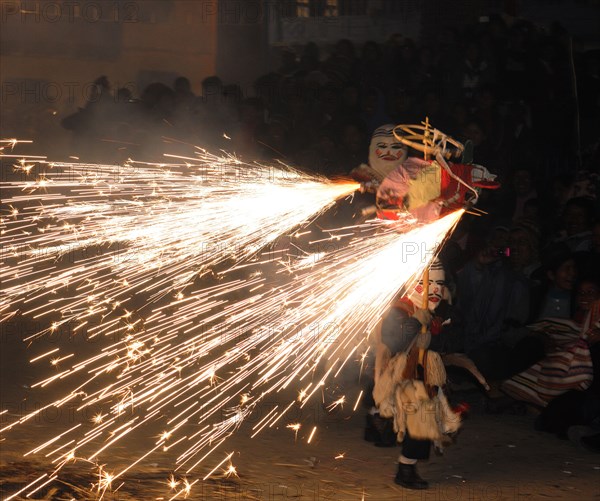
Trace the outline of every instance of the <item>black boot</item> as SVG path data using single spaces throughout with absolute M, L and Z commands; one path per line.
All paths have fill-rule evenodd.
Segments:
M 422 479 L 418 474 L 416 470 L 416 465 L 406 464 L 399 463 L 398 473 L 395 478 L 395 483 L 409 489 L 417 489 L 419 490 L 428 488 L 428 482 Z

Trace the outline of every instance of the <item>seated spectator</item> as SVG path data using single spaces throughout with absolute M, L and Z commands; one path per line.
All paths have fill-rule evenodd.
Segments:
M 367 130 L 371 133 L 377 129 L 382 123 L 386 123 L 391 121 L 386 112 L 385 107 L 385 101 L 384 96 L 378 88 L 372 87 L 366 90 L 362 96 L 360 107 L 360 117 L 367 126 Z
M 275 71 L 284 76 L 292 75 L 297 71 L 299 67 L 296 54 L 295 54 L 294 50 L 286 46 L 281 52 L 280 56 L 281 58 L 281 62 L 280 67 Z
M 513 270 L 520 273 L 524 276 L 529 279 L 535 271 L 540 267 L 539 252 L 539 230 L 535 225 L 529 224 L 529 220 L 522 220 L 519 224 L 515 225 L 510 231 L 507 252 L 509 256 L 509 261 Z
M 560 434 L 563 428 L 568 426 L 567 433 L 569 439 L 586 449 L 596 453 L 600 453 L 600 309 L 600 281 L 596 281 L 595 286 L 598 293 L 595 302 L 590 302 L 590 313 L 585 326 L 589 326 L 585 335 L 590 349 L 594 372 L 592 384 L 588 389 L 582 392 L 571 391 L 552 401 L 540 417 L 546 417 L 553 418 L 548 414 L 556 409 L 558 416 L 568 416 L 568 420 L 559 424 L 562 428 L 551 430 Z M 544 423 L 535 422 L 537 424 L 547 424 L 548 418 Z M 572 397 L 575 401 L 569 401 Z
M 540 277 L 542 281 L 542 288 L 539 298 L 539 307 L 533 307 L 537 313 L 533 313 L 533 318 L 539 319 L 550 318 L 559 318 L 566 319 L 571 318 L 572 313 L 571 308 L 571 298 L 577 276 L 576 264 L 572 254 L 568 247 L 564 244 L 557 244 L 544 251 L 543 265 L 542 269 L 543 275 Z
M 175 99 L 176 108 L 180 109 L 191 110 L 195 101 L 196 97 L 192 91 L 190 82 L 188 78 L 181 76 L 176 79 L 174 83 Z
M 435 89 L 428 89 L 424 91 L 421 90 L 422 93 L 417 100 L 417 115 L 423 117 L 428 117 L 431 123 L 435 124 L 435 127 L 445 131 L 450 129 L 453 125 L 453 119 L 447 114 L 439 94 Z
M 243 92 L 239 85 L 235 84 L 228 84 L 223 87 L 222 100 L 222 109 L 221 113 L 223 116 L 223 122 L 229 128 L 239 120 L 239 112 L 240 104 L 243 99 Z
M 359 165 L 367 159 L 367 137 L 366 128 L 363 122 L 357 119 L 348 122 L 341 126 L 340 131 L 340 140 L 338 144 L 338 164 L 336 174 L 342 174 L 346 173 L 354 166 Z
M 257 140 L 260 133 L 265 129 L 264 114 L 264 106 L 260 99 L 256 98 L 245 98 L 240 105 L 240 118 L 239 122 L 232 132 L 233 145 L 236 153 L 240 154 L 244 159 L 253 160 L 261 157 L 262 146 L 258 144 Z
M 594 200 L 582 197 L 568 199 L 562 215 L 562 232 L 559 236 L 559 241 L 564 241 L 573 252 L 580 251 L 588 251 L 591 247 L 591 231 L 595 213 Z
M 175 93 L 171 88 L 164 84 L 159 82 L 155 82 L 148 85 L 144 90 L 141 96 L 141 101 L 145 111 L 145 118 L 153 121 L 158 125 L 162 125 L 163 120 L 171 118 L 175 110 Z
M 512 220 L 513 222 L 525 216 L 525 204 L 529 201 L 537 198 L 537 194 L 534 182 L 533 174 L 528 167 L 522 166 L 516 169 L 509 183 L 505 192 L 505 197 L 500 209 L 501 215 Z
M 573 317 L 574 321 L 581 325 L 585 324 L 588 315 L 594 303 L 600 299 L 600 276 L 596 275 L 595 276 L 583 277 L 580 281 L 576 289 L 575 299 L 576 309 Z M 596 381 L 600 384 L 600 380 Z
M 473 158 L 476 163 L 486 166 L 495 173 L 501 167 L 497 152 L 494 151 L 492 141 L 482 124 L 476 119 L 471 117 L 461 131 L 462 141 L 470 140 L 473 145 Z
M 458 335 L 462 335 L 464 339 L 464 351 L 489 381 L 500 380 L 521 370 L 524 362 L 514 363 L 515 359 L 510 357 L 514 349 L 502 339 L 508 331 L 523 326 L 529 317 L 529 288 L 530 282 L 525 276 L 513 270 L 504 252 L 499 252 L 498 248 L 488 244 L 475 258 L 468 262 L 458 276 L 457 292 L 456 319 L 454 327 Z M 517 340 L 516 345 L 522 340 Z
M 481 124 L 491 139 L 493 151 L 500 152 L 505 144 L 505 118 L 499 110 L 496 87 L 490 84 L 486 84 L 477 89 L 475 96 L 475 108 L 473 114 Z
M 385 67 L 382 50 L 376 42 L 369 40 L 362 46 L 361 57 L 359 63 L 359 71 L 363 86 L 369 87 L 372 86 L 380 86 L 385 76 Z
M 423 118 L 417 114 L 415 107 L 415 95 L 406 89 L 400 86 L 395 86 L 389 90 L 386 96 L 386 113 L 391 118 L 393 123 L 412 123 L 417 122 Z
M 106 146 L 102 143 L 101 138 L 106 137 L 113 123 L 114 101 L 111 91 L 111 86 L 106 76 L 101 76 L 96 79 L 91 87 L 87 101 L 84 106 L 75 113 L 64 118 L 61 122 L 62 127 L 72 132 L 75 141 L 74 148 L 79 157 L 97 161 L 101 161 L 106 151 Z
M 320 66 L 320 51 L 318 45 L 313 42 L 308 42 L 304 47 L 302 53 L 300 57 L 299 66 L 299 70 L 309 73 L 312 71 L 317 71 Z
M 516 220 L 520 222 L 524 220 L 528 221 L 532 224 L 536 225 L 538 228 L 541 227 L 541 218 L 540 203 L 538 198 L 530 198 L 523 204 L 523 208 L 522 217 Z
M 358 61 L 356 56 L 355 49 L 353 42 L 347 39 L 341 39 L 336 43 L 330 56 L 322 65 L 323 70 L 330 79 L 332 81 L 340 85 L 343 85 L 354 80 L 356 76 Z
M 546 339 L 547 355 L 533 366 L 504 382 L 501 389 L 515 399 L 545 408 L 536 421 L 536 429 L 556 433 L 562 437 L 566 437 L 569 426 L 589 424 L 600 417 L 600 386 L 598 377 L 600 376 L 600 349 L 597 325 L 600 308 L 600 280 L 587 278 L 577 286 L 576 302 L 577 308 L 572 320 L 551 319 L 538 322 L 530 327 L 541 332 Z
M 275 159 L 285 160 L 289 154 L 288 139 L 288 126 L 284 117 L 280 115 L 272 116 L 268 124 L 264 125 L 262 130 L 257 131 L 257 140 L 260 146 L 262 146 L 261 150 L 260 158 L 267 160 L 277 160 Z
M 337 163 L 336 133 L 332 127 L 324 127 L 316 131 L 315 138 L 306 147 L 295 155 L 295 161 L 301 168 L 315 171 L 322 174 L 329 175 L 337 172 Z

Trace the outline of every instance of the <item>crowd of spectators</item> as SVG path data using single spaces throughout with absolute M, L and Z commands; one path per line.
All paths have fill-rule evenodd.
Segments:
M 73 131 L 74 147 L 82 159 L 112 161 L 161 153 L 165 148 L 156 138 L 166 137 L 212 149 L 231 151 L 248 161 L 276 160 L 328 176 L 345 175 L 367 159 L 369 139 L 376 127 L 388 123 L 419 123 L 426 118 L 435 127 L 461 141 L 472 141 L 475 161 L 498 175 L 503 188 L 483 195 L 479 205 L 488 215 L 465 217 L 441 253 L 455 302 L 452 333 L 438 340 L 440 350 L 467 352 L 490 380 L 504 380 L 543 358 L 553 347 L 525 327 L 546 317 L 570 319 L 582 326 L 587 306 L 600 298 L 600 216 L 597 192 L 600 168 L 600 58 L 597 51 L 585 51 L 557 24 L 547 31 L 523 20 L 508 24 L 498 17 L 460 31 L 448 27 L 417 43 L 398 34 L 384 43 L 366 42 L 360 48 L 348 40 L 339 40 L 326 57 L 315 43 L 308 43 L 299 51 L 283 50 L 280 67 L 256 79 L 250 93 L 213 75 L 202 82 L 202 96 L 195 96 L 186 77 L 177 78 L 172 87 L 159 83 L 151 84 L 137 97 L 125 89 L 112 90 L 106 77 L 97 80 L 97 94 L 81 111 L 63 120 L 63 126 Z M 586 424 L 598 419 L 598 383 L 591 388 L 597 406 Z M 598 368 L 598 343 L 591 351 Z M 115 138 L 119 147 L 97 138 Z
M 522 20 L 508 26 L 499 16 L 486 23 L 467 28 L 462 32 L 447 27 L 419 43 L 397 34 L 384 43 L 366 42 L 360 48 L 347 39 L 338 41 L 325 55 L 314 42 L 294 51 L 282 50 L 280 67 L 256 79 L 251 89 L 243 89 L 235 83 L 225 83 L 216 75 L 203 80 L 201 96 L 193 94 L 189 80 L 181 76 L 170 86 L 156 81 L 134 96 L 128 88 L 112 89 L 106 76 L 96 80 L 97 91 L 82 110 L 62 122 L 77 137 L 73 147 L 95 157 L 114 154 L 115 144 L 97 144 L 98 137 L 122 142 L 132 154 L 153 155 L 152 145 L 162 136 L 175 137 L 211 149 L 224 148 L 248 159 L 277 159 L 328 175 L 347 173 L 365 159 L 371 133 L 383 123 L 419 123 L 427 116 L 433 126 L 460 140 L 470 139 L 475 144 L 475 160 L 508 181 L 516 167 L 526 166 L 536 181 L 574 172 L 575 167 L 590 166 L 597 158 L 597 138 L 599 134 L 598 51 L 583 51 L 558 24 L 549 32 Z

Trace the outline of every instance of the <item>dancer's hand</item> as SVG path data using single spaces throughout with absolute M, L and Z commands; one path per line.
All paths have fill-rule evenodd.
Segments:
M 431 312 L 427 309 L 415 308 L 415 312 L 412 316 L 418 320 L 423 326 L 429 326 L 432 320 L 432 316 Z

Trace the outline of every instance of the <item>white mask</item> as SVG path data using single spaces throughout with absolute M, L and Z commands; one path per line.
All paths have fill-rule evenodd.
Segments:
M 405 161 L 407 157 L 407 147 L 400 142 L 394 137 L 393 130 L 395 126 L 392 124 L 386 124 L 375 130 L 372 136 L 369 149 L 369 166 L 378 173 L 383 179 Z
M 446 297 L 445 280 L 445 273 L 440 261 L 436 258 L 432 263 L 429 272 L 428 308 L 431 311 L 435 310 L 442 300 Z M 423 277 L 421 276 L 407 295 L 410 300 L 417 307 L 422 308 L 424 286 L 423 285 Z

